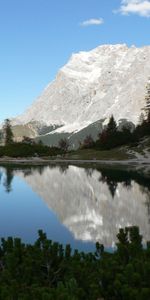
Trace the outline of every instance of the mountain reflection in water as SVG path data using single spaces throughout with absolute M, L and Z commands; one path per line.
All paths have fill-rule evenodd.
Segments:
M 115 246 L 116 239 L 116 235 L 120 227 L 134 225 L 138 225 L 145 240 L 150 240 L 150 187 L 149 180 L 134 172 L 122 171 L 104 168 L 100 170 L 90 168 L 86 168 L 74 166 L 63 166 L 30 167 L 22 169 L 18 169 L 5 168 L 5 178 L 3 184 L 7 192 L 11 191 L 13 187 L 13 176 L 17 176 L 22 179 L 31 187 L 34 192 L 38 194 L 51 210 L 54 211 L 61 223 L 67 227 L 72 233 L 75 239 L 94 242 L 98 241 L 108 247 Z

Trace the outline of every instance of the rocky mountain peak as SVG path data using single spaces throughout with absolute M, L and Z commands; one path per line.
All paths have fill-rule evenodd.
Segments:
M 30 122 L 36 122 L 48 126 L 57 126 L 54 132 L 69 132 L 67 133 L 77 132 L 98 120 L 107 120 L 113 114 L 116 120 L 125 119 L 136 124 L 138 122 L 141 110 L 145 105 L 146 84 L 150 74 L 150 46 L 139 48 L 133 46 L 129 48 L 124 44 L 116 45 L 102 45 L 88 52 L 81 52 L 72 55 L 68 63 L 60 69 L 54 81 L 47 86 L 41 95 L 31 106 L 26 112 L 14 120 L 15 124 L 26 124 Z

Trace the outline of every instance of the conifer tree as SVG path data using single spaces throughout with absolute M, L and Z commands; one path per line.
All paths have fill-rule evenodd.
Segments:
M 149 123 L 150 115 L 150 78 L 149 76 L 148 81 L 146 88 L 146 94 L 145 98 L 146 104 L 143 110 L 146 112 L 146 119 Z
M 0 143 L 1 145 L 3 135 L 2 131 L 0 131 Z
M 68 139 L 64 138 L 60 139 L 60 140 L 58 144 L 59 144 L 59 147 L 62 151 L 67 152 L 69 147 L 69 143 Z
M 145 116 L 143 112 L 142 112 L 139 117 L 139 120 L 138 125 L 143 125 L 141 124 L 145 123 Z
M 13 134 L 11 124 L 9 119 L 5 119 L 5 122 L 3 127 L 4 137 L 5 145 L 7 145 L 13 143 Z
M 107 133 L 111 135 L 116 133 L 117 129 L 117 125 L 115 120 L 113 116 L 113 114 L 110 118 L 109 122 L 107 126 L 107 130 L 106 128 Z
M 90 134 L 86 136 L 83 142 L 83 148 L 90 148 L 94 145 L 94 141 L 91 135 Z

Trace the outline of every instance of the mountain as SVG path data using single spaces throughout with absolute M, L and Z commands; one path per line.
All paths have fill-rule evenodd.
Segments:
M 15 126 L 15 132 L 16 136 L 21 136 L 24 127 L 28 136 L 39 136 L 47 144 L 57 144 L 58 140 L 63 136 L 69 138 L 75 146 L 78 140 L 84 138 L 89 133 L 96 135 L 102 129 L 102 125 L 108 122 L 108 118 L 113 114 L 118 123 L 129 121 L 136 124 L 145 105 L 146 84 L 150 75 L 150 46 L 139 48 L 133 46 L 129 48 L 123 44 L 117 45 L 106 45 L 100 46 L 89 52 L 81 52 L 72 55 L 69 61 L 58 73 L 55 80 L 48 85 L 40 96 L 25 113 L 19 116 L 12 121 Z

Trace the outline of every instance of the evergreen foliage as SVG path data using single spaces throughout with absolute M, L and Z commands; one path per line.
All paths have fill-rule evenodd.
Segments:
M 150 124 L 150 108 L 147 115 L 147 120 L 146 120 L 149 126 Z
M 118 129 L 117 124 L 113 116 L 111 116 L 108 124 L 99 135 L 98 138 L 98 139 L 95 144 L 95 148 L 98 149 L 102 150 L 104 149 L 108 150 L 113 148 L 116 147 L 130 143 L 135 140 L 134 139 L 133 136 L 129 128 L 128 128 L 124 126 L 120 132 Z
M 32 144 L 25 142 L 24 143 L 20 142 L 22 143 L 17 143 L 9 144 L 4 146 L 0 146 L 0 157 L 6 156 L 11 157 L 16 157 L 14 158 L 21 157 L 36 157 L 51 156 L 55 156 L 59 154 L 63 154 L 63 151 L 60 149 L 56 147 L 49 147 L 40 143 L 36 144 Z
M 112 135 L 116 134 L 117 130 L 117 124 L 113 116 L 114 115 L 112 115 L 109 120 L 106 130 L 106 133 L 110 136 L 111 135 L 112 137 Z
M 146 119 L 143 112 L 140 116 L 139 119 L 139 123 L 132 132 L 130 129 L 131 128 L 123 127 L 121 131 L 119 130 L 118 129 L 117 124 L 112 114 L 107 125 L 99 135 L 97 141 L 93 144 L 93 148 L 95 148 L 99 150 L 104 150 L 104 149 L 108 150 L 119 146 L 126 145 L 133 145 L 136 143 L 140 142 L 141 139 L 146 136 L 150 136 L 150 77 L 146 88 L 146 94 L 145 99 L 146 103 L 144 108 L 143 109 L 146 113 Z
M 150 111 L 150 79 L 149 77 L 148 82 L 146 88 L 146 94 L 145 98 L 146 104 L 143 110 L 145 110 L 146 114 L 146 118 L 148 118 L 148 115 Z
M 29 145 L 35 144 L 35 143 L 34 139 L 27 136 L 23 136 L 22 143 L 31 144 Z
M 117 248 L 113 253 L 106 252 L 102 244 L 96 243 L 96 248 L 95 253 L 90 253 L 78 252 L 78 250 L 72 251 L 68 244 L 64 247 L 60 244 L 47 239 L 46 234 L 40 229 L 37 241 L 32 245 L 23 243 L 19 238 L 15 238 L 1 239 L 0 254 L 0 300 L 28 300 L 26 299 L 39 300 L 94 300 L 102 299 L 107 300 L 146 300 L 150 299 L 150 243 L 143 247 L 142 240 L 138 227 L 134 226 L 119 230 Z
M 3 128 L 3 132 L 5 145 L 8 145 L 13 143 L 13 135 L 11 123 L 9 119 L 5 119 L 4 125 Z
M 87 135 L 83 141 L 84 142 L 80 144 L 80 149 L 88 149 L 93 147 L 94 145 L 94 141 L 91 135 Z
M 62 139 L 60 139 L 59 143 L 59 147 L 62 151 L 66 153 L 67 152 L 69 147 L 69 143 L 68 139 L 64 138 Z
M 3 133 L 1 129 L 0 131 L 0 145 L 2 143 L 3 135 Z

